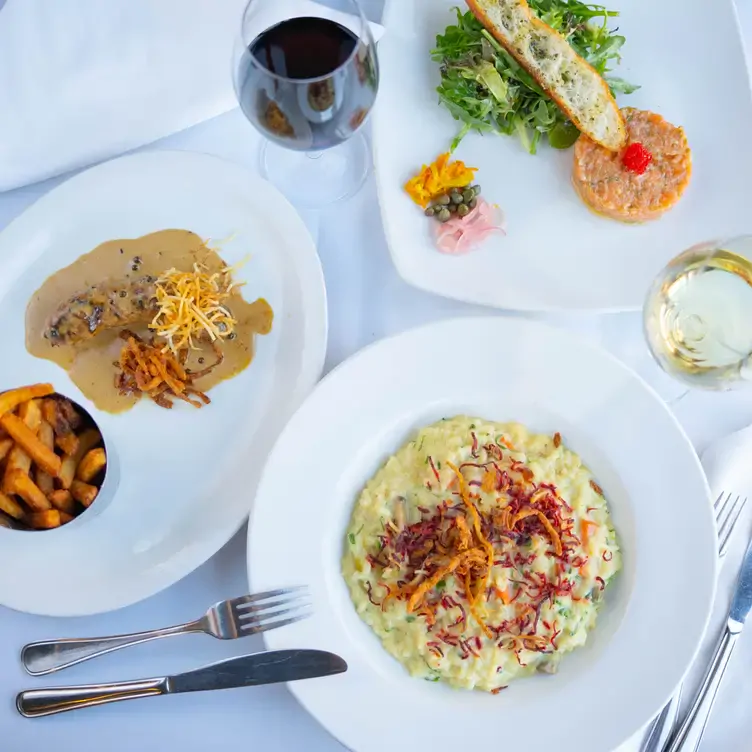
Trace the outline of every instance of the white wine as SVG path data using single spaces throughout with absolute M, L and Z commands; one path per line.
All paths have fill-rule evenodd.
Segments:
M 646 336 L 654 357 L 666 371 L 693 386 L 726 389 L 740 382 L 752 382 L 752 251 L 752 236 L 718 244 L 694 248 L 674 259 L 652 286 L 646 303 L 644 319 Z

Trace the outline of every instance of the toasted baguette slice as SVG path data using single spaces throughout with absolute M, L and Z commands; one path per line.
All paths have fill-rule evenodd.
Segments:
M 525 68 L 579 129 L 597 143 L 612 151 L 619 151 L 626 144 L 627 134 L 623 118 L 607 84 L 599 73 L 574 51 L 564 37 L 536 17 L 525 0 L 465 0 L 472 12 L 505 49 Z

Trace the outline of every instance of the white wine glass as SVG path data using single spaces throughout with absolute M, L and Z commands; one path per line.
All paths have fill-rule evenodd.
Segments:
M 379 81 L 378 61 L 372 31 L 358 0 L 338 0 L 336 10 L 321 2 L 302 2 L 298 0 L 250 0 L 245 8 L 233 55 L 233 78 L 236 95 L 243 113 L 265 138 L 260 154 L 260 172 L 298 206 L 319 207 L 352 196 L 361 187 L 370 170 L 370 149 L 361 129 L 375 102 Z
M 670 262 L 653 283 L 648 293 L 644 309 L 644 331 L 653 357 L 665 371 L 691 387 L 726 390 L 752 383 L 752 236 L 742 236 L 724 241 L 703 243 L 684 252 Z

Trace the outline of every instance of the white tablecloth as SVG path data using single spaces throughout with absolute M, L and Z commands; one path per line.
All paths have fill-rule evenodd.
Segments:
M 17 659 L 20 646 L 31 640 L 65 636 L 97 635 L 152 628 L 195 618 L 212 602 L 245 592 L 245 529 L 209 562 L 168 590 L 140 604 L 112 614 L 72 620 L 33 617 L 0 608 L 0 749 L 4 752 L 85 752 L 102 749 L 119 752 L 179 749 L 184 752 L 247 747 L 252 750 L 305 750 L 309 752 L 335 752 L 342 748 L 299 707 L 283 685 L 127 703 L 35 721 L 18 717 L 13 704 L 16 691 L 41 684 L 25 675 Z M 363 346 L 386 335 L 438 318 L 475 313 L 481 309 L 431 296 L 405 285 L 392 267 L 381 227 L 374 184 L 370 180 L 361 193 L 348 203 L 317 214 L 309 212 L 304 215 L 318 244 L 328 286 L 331 329 L 326 365 L 327 370 Z M 67 682 L 103 681 L 143 677 L 178 671 L 262 647 L 259 638 L 223 642 L 200 636 L 190 636 L 146 645 L 68 670 L 57 679 Z M 746 678 L 746 667 L 752 660 L 752 635 L 744 634 L 722 689 L 702 749 L 711 752 L 741 752 L 752 748 L 752 714 L 747 711 L 752 697 L 752 680 Z M 678 398 L 684 390 L 653 366 L 643 342 L 638 314 L 603 317 L 558 317 L 553 323 L 579 331 L 606 346 L 645 377 L 668 401 Z M 752 422 L 752 391 L 723 394 L 691 392 L 675 404 L 676 413 L 697 448 Z M 259 137 L 237 110 L 146 147 L 194 150 L 215 154 L 255 168 Z M 62 181 L 58 178 L 0 195 L 0 229 L 38 197 Z M 737 567 L 747 529 L 740 533 L 724 568 L 724 579 L 730 582 Z M 752 10 L 745 0 L 740 9 L 747 38 L 752 38 Z M 656 624 L 657 640 L 671 640 Z M 752 489 L 735 489 L 752 495 Z

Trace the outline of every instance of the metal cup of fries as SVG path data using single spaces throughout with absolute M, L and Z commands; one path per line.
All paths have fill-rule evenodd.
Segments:
M 69 522 L 86 510 L 97 499 L 107 468 L 107 457 L 102 435 L 87 412 L 63 396 L 57 395 L 51 384 L 38 384 L 10 390 L 0 394 L 0 526 L 22 530 L 40 530 L 57 528 Z

